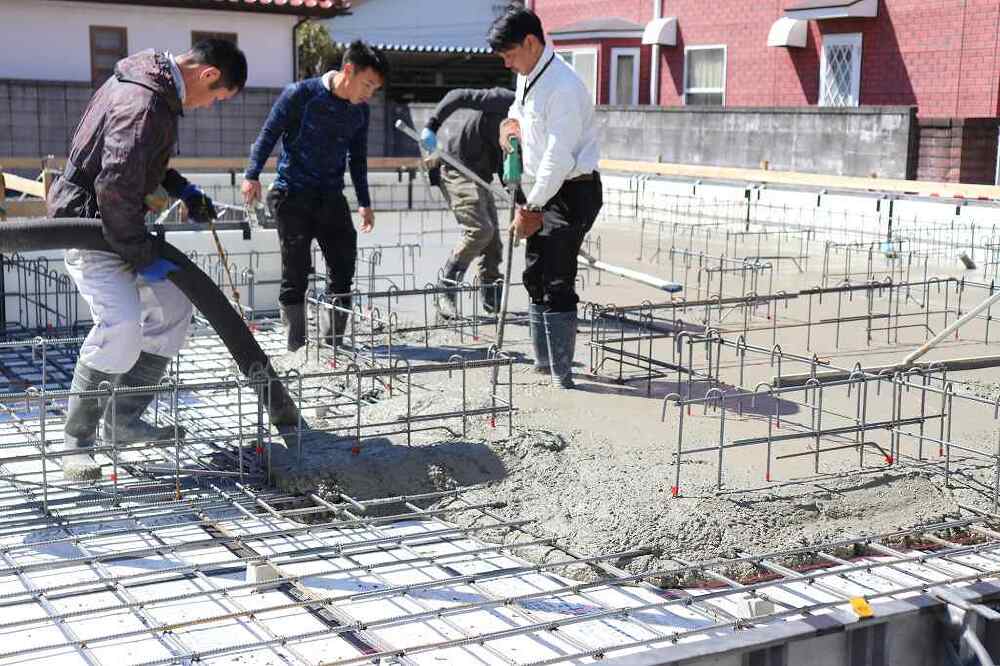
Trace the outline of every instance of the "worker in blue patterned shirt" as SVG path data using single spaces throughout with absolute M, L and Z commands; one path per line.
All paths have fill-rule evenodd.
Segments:
M 250 205 L 261 199 L 260 171 L 280 138 L 283 144 L 277 168 L 277 177 L 268 195 L 268 203 L 277 219 L 282 259 L 282 280 L 279 296 L 282 318 L 288 328 L 288 351 L 294 351 L 305 345 L 306 331 L 305 296 L 311 264 L 310 244 L 316 238 L 327 266 L 327 296 L 351 292 L 356 258 L 357 238 L 346 197 L 343 193 L 345 170 L 349 167 L 358 203 L 362 231 L 369 232 L 375 227 L 367 179 L 367 140 L 370 112 L 367 102 L 386 81 L 389 66 L 383 54 L 361 41 L 354 41 L 345 52 L 341 69 L 287 86 L 271 110 L 253 146 L 242 186 L 243 199 Z M 320 312 L 320 339 L 328 345 L 340 344 L 351 306 L 349 295 L 334 301 L 335 309 Z

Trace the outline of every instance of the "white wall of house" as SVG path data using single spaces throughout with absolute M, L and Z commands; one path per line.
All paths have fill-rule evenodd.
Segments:
M 38 0 L 0 0 L 0 43 L 3 55 L 0 61 L 0 78 L 89 82 L 91 77 L 90 48 L 90 25 L 126 27 L 129 54 L 150 48 L 180 53 L 190 48 L 192 31 L 237 32 L 239 45 L 248 58 L 248 86 L 282 87 L 292 80 L 292 30 L 297 17 L 246 12 L 175 9 Z
M 487 32 L 492 21 L 509 3 L 501 0 L 355 0 L 352 4 L 351 14 L 327 20 L 326 24 L 334 42 L 348 42 L 359 38 L 373 44 L 401 44 L 425 46 L 443 46 L 485 48 Z

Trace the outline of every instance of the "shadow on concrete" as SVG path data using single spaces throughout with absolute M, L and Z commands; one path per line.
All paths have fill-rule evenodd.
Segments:
M 433 362 L 446 363 L 456 356 L 466 361 L 486 360 L 489 347 L 483 342 L 481 347 L 472 347 L 449 345 L 432 345 L 428 347 L 421 345 L 392 345 L 392 359 L 401 358 L 411 362 Z M 374 349 L 375 355 L 382 359 L 388 358 L 388 347 L 381 346 Z M 523 353 L 509 351 L 505 352 L 518 363 L 526 361 Z
M 331 498 L 341 492 L 357 500 L 392 497 L 447 490 L 456 487 L 494 482 L 506 478 L 507 470 L 493 451 L 483 443 L 458 440 L 435 442 L 431 444 L 407 446 L 381 436 L 361 440 L 360 445 L 353 437 L 345 438 L 342 431 L 335 433 L 305 427 L 301 437 L 301 455 L 299 451 L 299 437 L 292 431 L 281 435 L 285 446 L 272 446 L 272 479 L 277 486 L 286 490 L 300 492 L 322 488 Z M 382 514 L 407 512 L 397 504 L 383 507 Z

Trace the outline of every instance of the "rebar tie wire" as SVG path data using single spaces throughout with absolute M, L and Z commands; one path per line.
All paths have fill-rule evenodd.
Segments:
M 214 220 L 209 220 L 208 225 L 211 232 L 218 256 L 224 268 L 226 275 L 238 312 L 242 315 L 242 307 L 240 301 L 240 295 L 233 279 L 227 254 L 222 244 L 215 226 Z

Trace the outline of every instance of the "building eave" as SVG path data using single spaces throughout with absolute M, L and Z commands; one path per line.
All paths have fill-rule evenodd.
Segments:
M 91 4 L 127 5 L 138 7 L 162 7 L 180 9 L 222 11 L 275 15 L 283 15 L 314 18 L 330 18 L 348 13 L 351 4 L 342 0 L 61 0 L 71 2 L 80 2 Z

